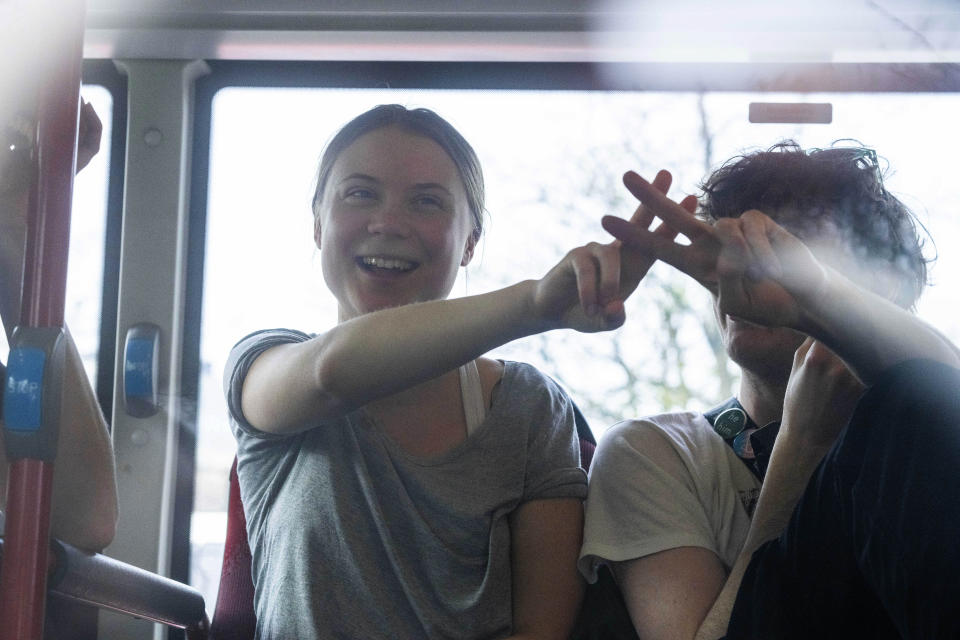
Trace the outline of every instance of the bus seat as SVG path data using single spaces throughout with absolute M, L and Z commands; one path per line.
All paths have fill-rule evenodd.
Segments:
M 210 640 L 252 640 L 255 634 L 256 622 L 253 599 L 254 595 L 251 568 L 251 553 L 248 545 L 245 516 L 241 502 L 237 471 L 237 461 L 235 457 L 230 471 L 229 485 L 227 528 L 219 589 L 210 632 Z
M 209 634 L 210 640 L 252 640 L 255 634 L 256 618 L 253 602 L 254 589 L 252 581 L 251 558 L 247 537 L 245 516 L 241 502 L 237 472 L 237 461 L 235 457 L 230 470 L 227 527 L 219 590 Z M 596 447 L 596 441 L 586 420 L 578 408 L 574 405 L 575 420 L 579 443 L 582 469 L 588 470 Z

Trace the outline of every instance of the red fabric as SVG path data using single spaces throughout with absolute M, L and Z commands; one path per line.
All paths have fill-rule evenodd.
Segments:
M 596 448 L 596 445 L 592 442 L 581 436 L 579 439 L 581 466 L 585 471 L 589 471 Z
M 210 640 L 252 640 L 255 634 L 256 618 L 253 606 L 254 587 L 252 583 L 251 558 L 247 537 L 245 516 L 241 501 L 236 468 L 237 462 L 235 458 L 230 473 L 227 531 L 218 597 L 209 636 Z M 580 437 L 581 466 L 589 471 L 596 446 L 584 437 Z
M 256 620 L 253 604 L 254 589 L 251 572 L 251 556 L 247 539 L 245 516 L 241 501 L 236 469 L 237 463 L 236 458 L 231 466 L 228 505 L 228 521 L 219 591 L 209 636 L 210 640 L 252 640 L 255 634 Z

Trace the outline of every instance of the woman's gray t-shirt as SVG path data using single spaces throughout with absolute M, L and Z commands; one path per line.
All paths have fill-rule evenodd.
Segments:
M 579 465 L 579 451 L 571 401 L 558 386 L 530 365 L 506 361 L 503 377 L 485 420 L 467 440 L 441 455 L 424 459 L 406 453 L 392 441 L 362 409 L 292 436 L 279 437 L 258 431 L 243 418 L 240 399 L 244 377 L 254 359 L 266 349 L 283 343 L 308 341 L 309 334 L 279 328 L 250 335 L 235 346 L 227 363 L 224 385 L 238 448 L 238 472 L 251 549 L 258 638 L 498 638 L 511 634 L 512 610 L 509 515 L 522 503 L 535 499 L 586 496 L 586 475 Z

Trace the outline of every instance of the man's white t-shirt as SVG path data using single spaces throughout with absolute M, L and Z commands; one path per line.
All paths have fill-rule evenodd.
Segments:
M 591 468 L 585 511 L 584 539 L 578 567 L 589 582 L 596 582 L 598 566 L 603 563 L 630 560 L 673 548 L 692 546 L 705 548 L 715 552 L 729 571 L 744 543 L 761 485 L 760 481 L 699 413 L 683 412 L 664 414 L 618 424 L 607 433 L 598 446 Z

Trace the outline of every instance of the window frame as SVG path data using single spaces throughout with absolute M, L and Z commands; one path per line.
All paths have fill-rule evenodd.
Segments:
M 197 423 L 201 361 L 200 350 L 210 157 L 212 105 L 218 90 L 228 87 L 362 89 L 454 89 L 578 91 L 818 93 L 960 93 L 960 65 L 947 63 L 579 63 L 538 62 L 387 62 L 365 61 L 329 62 L 208 60 L 210 73 L 195 82 L 194 119 L 188 255 L 182 369 L 183 413 L 180 418 L 179 475 L 175 500 L 174 547 L 171 551 L 171 577 L 189 583 L 190 565 L 190 521 L 193 505 Z
M 110 162 L 108 169 L 108 178 L 100 314 L 99 342 L 97 360 L 97 378 L 94 382 L 97 399 L 110 427 L 112 420 L 112 409 L 114 393 L 114 384 L 121 235 L 127 129 L 127 77 L 120 73 L 112 61 L 85 59 L 82 64 L 82 84 L 102 86 L 110 93 L 113 103 L 111 118 Z

